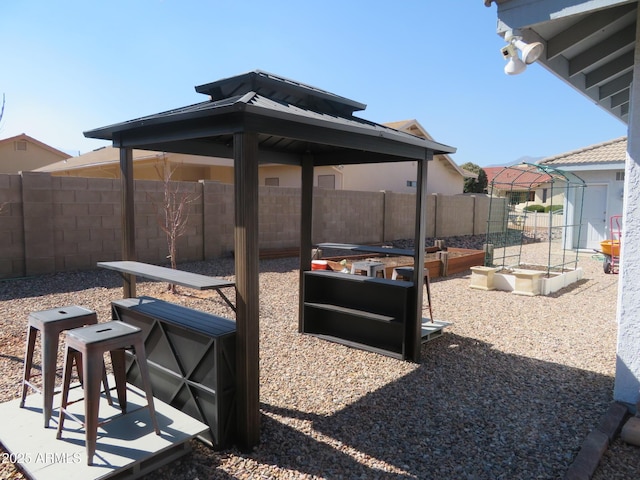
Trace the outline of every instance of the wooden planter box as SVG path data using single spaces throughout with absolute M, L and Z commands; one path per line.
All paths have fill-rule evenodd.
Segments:
M 445 268 L 442 260 L 436 257 L 438 253 L 428 253 L 425 260 L 424 268 L 428 273 L 431 279 L 460 273 L 469 270 L 471 267 L 483 265 L 485 256 L 484 252 L 480 250 L 465 249 L 457 248 L 448 248 L 448 260 Z M 375 255 L 354 255 L 354 256 L 322 258 L 328 262 L 329 270 L 340 272 L 344 268 L 339 262 L 344 259 L 347 260 L 346 268 L 350 271 L 352 262 L 369 258 L 375 258 Z M 394 268 L 403 267 L 412 267 L 414 262 L 410 259 L 404 262 L 400 261 L 396 263 L 385 266 L 385 272 L 386 278 L 392 278 Z
M 451 275 L 469 270 L 471 267 L 484 265 L 485 257 L 484 251 L 458 248 L 450 248 L 447 251 L 451 254 L 449 254 L 447 275 Z

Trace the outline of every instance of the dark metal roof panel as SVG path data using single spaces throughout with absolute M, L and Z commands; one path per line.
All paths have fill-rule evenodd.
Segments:
M 277 102 L 256 94 L 251 100 L 247 111 L 261 111 L 273 117 L 277 116 L 281 118 L 294 117 L 311 125 L 323 126 L 330 125 L 343 131 L 350 131 L 354 133 L 359 133 L 379 138 L 383 137 L 397 141 L 434 150 L 434 154 L 453 153 L 457 150 L 452 147 L 372 122 L 356 117 L 347 118 L 313 111 Z
M 290 121 L 302 124 L 368 136 L 375 139 L 384 138 L 393 141 L 433 150 L 434 154 L 449 153 L 454 153 L 456 149 L 443 144 L 419 137 L 355 117 L 344 117 L 322 113 L 271 100 L 263 96 L 251 92 L 242 96 L 236 96 L 225 100 L 204 102 L 143 117 L 85 132 L 86 137 L 113 140 L 120 134 L 136 129 L 148 129 L 177 122 L 206 119 L 233 112 L 245 111 L 265 117 Z M 281 132 L 281 137 L 287 137 L 286 132 Z
M 119 132 L 135 128 L 151 125 L 157 123 L 163 123 L 172 119 L 179 118 L 193 118 L 209 116 L 212 109 L 219 109 L 232 106 L 242 97 L 237 96 L 218 101 L 207 101 L 154 114 L 86 131 L 85 130 L 84 135 L 89 138 L 95 138 L 107 140 L 113 140 L 113 134 Z
M 364 110 L 367 105 L 300 82 L 259 70 L 255 70 L 244 74 L 220 80 L 195 87 L 197 92 L 210 95 L 212 100 L 218 100 L 233 96 L 242 95 L 250 92 L 254 92 L 270 99 L 329 113 L 336 113 L 350 116 L 355 111 Z
M 212 94 L 212 100 L 143 117 L 85 132 L 86 137 L 111 140 L 116 147 L 128 147 L 149 150 L 228 157 L 232 155 L 233 134 L 245 132 L 257 132 L 260 149 L 272 157 L 279 155 L 287 162 L 301 163 L 301 154 L 313 154 L 315 165 L 324 165 L 350 163 L 374 163 L 382 161 L 430 160 L 429 155 L 453 153 L 455 148 L 436 142 L 429 138 L 414 135 L 353 116 L 352 112 L 363 105 L 313 87 L 262 72 L 257 71 L 202 86 L 196 89 Z M 257 90 L 247 90 L 247 85 L 253 86 Z

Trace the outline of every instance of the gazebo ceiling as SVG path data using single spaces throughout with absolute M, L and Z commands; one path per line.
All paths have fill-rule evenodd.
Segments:
M 426 159 L 430 150 L 434 155 L 455 152 L 455 148 L 434 141 L 419 137 L 353 116 L 353 111 L 365 109 L 365 105 L 307 85 L 260 71 L 256 71 L 196 87 L 197 92 L 211 95 L 208 101 L 84 132 L 86 137 L 111 140 L 114 146 L 219 157 L 233 158 L 233 134 L 243 132 L 254 132 L 258 134 L 261 162 L 292 164 L 299 165 L 303 154 L 312 155 L 315 166 L 417 160 Z

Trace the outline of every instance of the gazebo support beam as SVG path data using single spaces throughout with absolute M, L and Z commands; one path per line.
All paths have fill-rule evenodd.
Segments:
M 428 162 L 432 160 L 433 152 L 427 149 L 424 160 L 417 162 L 417 179 L 416 202 L 414 253 L 414 269 L 415 307 L 413 314 L 414 323 L 407 328 L 407 358 L 414 362 L 419 363 L 421 359 L 422 333 L 421 334 L 422 316 L 423 288 L 425 253 L 426 219 L 427 191 L 427 174 Z
M 302 334 L 304 325 L 304 272 L 310 270 L 311 259 L 312 237 L 313 186 L 314 172 L 313 157 L 309 155 L 304 155 L 302 160 L 301 183 L 301 207 L 300 250 L 300 276 L 299 283 L 300 287 L 299 304 L 299 332 Z
M 258 134 L 251 132 L 234 134 L 235 237 L 236 310 L 236 385 L 238 440 L 240 448 L 250 449 L 260 442 L 259 373 L 259 277 L 258 236 Z
M 129 261 L 136 261 L 134 202 L 133 156 L 131 148 L 120 148 L 120 174 L 121 178 L 122 206 L 121 218 L 122 222 L 122 259 Z M 123 274 L 123 298 L 132 298 L 136 296 L 136 279 L 135 275 L 127 274 Z

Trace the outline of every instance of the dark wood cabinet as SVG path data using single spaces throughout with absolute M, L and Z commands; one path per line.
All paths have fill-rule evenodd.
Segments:
M 304 272 L 304 291 L 302 332 L 328 340 L 406 360 L 407 319 L 415 317 L 415 288 L 412 282 L 392 280 L 318 270 Z
M 112 302 L 112 313 L 114 318 L 136 326 L 144 331 L 145 347 L 154 396 L 209 426 L 209 430 L 200 439 L 217 448 L 229 446 L 234 440 L 236 429 L 235 407 L 236 395 L 235 367 L 236 327 L 235 321 L 149 297 L 123 299 Z M 137 386 L 142 385 L 135 362 L 129 361 L 127 365 L 127 381 Z

